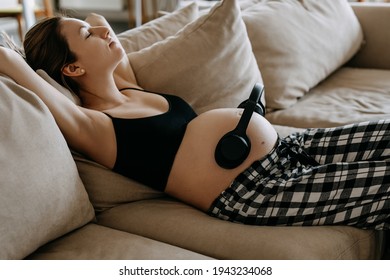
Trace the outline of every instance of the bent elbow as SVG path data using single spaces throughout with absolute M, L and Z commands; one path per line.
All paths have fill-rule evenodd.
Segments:
M 10 70 L 13 69 L 14 64 L 17 63 L 18 60 L 22 58 L 19 54 L 12 50 L 5 47 L 0 47 L 0 62 L 1 60 L 0 67 L 0 73 L 4 74 L 8 76 L 11 76 L 11 74 Z

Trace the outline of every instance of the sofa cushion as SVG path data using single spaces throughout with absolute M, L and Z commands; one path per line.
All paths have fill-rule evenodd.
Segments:
M 26 259 L 40 260 L 44 260 L 48 259 L 53 260 L 175 260 L 180 259 L 191 260 L 210 259 L 205 256 L 177 247 L 140 236 L 98 225 L 90 223 L 78 230 L 62 237 L 42 247 L 31 255 Z
M 105 212 L 98 216 L 99 223 L 103 225 L 143 236 L 177 246 L 218 259 L 263 259 L 267 260 L 274 259 L 318 260 L 323 259 L 327 260 L 346 259 L 371 259 L 377 257 L 375 243 L 375 230 L 364 230 L 347 226 L 322 226 L 300 227 L 282 226 L 278 227 L 270 226 L 255 226 L 239 224 L 220 220 L 212 217 L 186 204 L 170 199 L 156 199 L 136 202 L 117 207 Z
M 371 3 L 366 2 L 363 6 L 361 3 L 350 3 L 362 27 L 364 35 L 364 43 L 361 49 L 353 58 L 350 64 L 354 67 L 382 69 L 390 69 L 390 52 L 388 51 L 390 48 L 390 20 L 389 22 L 390 14 L 390 7 L 389 3 L 378 3 L 378 1 L 370 1 Z
M 116 206 L 127 203 L 141 200 L 158 198 L 166 195 L 162 192 L 158 191 L 144 185 L 114 172 L 101 165 L 94 162 L 75 152 L 73 155 L 81 178 L 87 191 L 90 200 L 93 205 L 96 212 L 101 212 Z
M 360 48 L 363 38 L 361 27 L 354 13 L 346 0 L 304 0 L 300 1 L 292 0 L 275 0 L 257 4 L 243 11 L 243 16 L 258 64 L 264 80 L 267 106 L 273 109 L 283 109 L 295 104 L 299 98 L 351 58 Z
M 87 195 L 68 147 L 52 116 L 45 105 L 34 94 L 18 85 L 8 77 L 0 76 L 0 90 L 1 94 L 0 105 L 0 164 L 1 168 L 0 185 L 0 259 L 19 259 L 23 258 L 44 244 L 91 221 L 94 217 L 94 212 Z
M 370 120 L 385 119 L 390 118 L 390 105 L 389 101 L 390 91 L 390 70 L 382 70 L 344 67 L 340 69 L 312 90 L 292 107 L 284 110 L 280 110 L 267 114 L 267 119 L 274 124 L 299 127 L 329 127 Z
M 128 55 L 140 86 L 148 90 L 179 95 L 192 105 L 198 113 L 219 107 L 235 107 L 241 102 L 248 97 L 255 83 L 262 81 L 241 16 L 240 8 L 236 0 L 232 1 L 222 1 L 213 7 L 210 12 L 186 26 L 175 35 L 168 38 L 140 51 Z
M 127 53 L 140 50 L 166 38 L 176 33 L 187 24 L 194 20 L 198 17 L 198 6 L 194 3 L 181 9 L 165 15 L 149 22 L 139 27 L 128 30 L 117 35 L 119 40 Z

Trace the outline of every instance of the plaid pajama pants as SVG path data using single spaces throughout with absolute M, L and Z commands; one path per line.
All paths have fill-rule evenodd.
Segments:
M 235 179 L 232 183 L 213 203 L 207 213 L 212 216 L 235 222 L 256 225 L 297 225 L 301 226 L 324 225 L 350 225 L 366 229 L 390 229 L 390 119 L 381 121 L 360 123 L 335 128 L 317 129 L 308 129 L 301 133 L 294 133 L 279 141 L 273 150 L 264 158 L 255 162 Z

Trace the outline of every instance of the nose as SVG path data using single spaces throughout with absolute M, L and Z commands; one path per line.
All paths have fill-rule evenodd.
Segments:
M 109 35 L 109 28 L 108 28 L 104 26 L 96 26 L 94 27 L 90 28 L 94 30 L 93 31 L 92 33 L 94 33 L 98 35 L 98 36 L 104 39 L 106 39 Z

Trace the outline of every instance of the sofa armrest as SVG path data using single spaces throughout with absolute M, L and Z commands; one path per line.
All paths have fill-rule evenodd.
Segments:
M 355 67 L 385 69 L 390 69 L 390 4 L 380 3 L 355 3 L 351 5 L 362 27 L 365 41 L 360 50 L 350 62 L 349 65 Z

